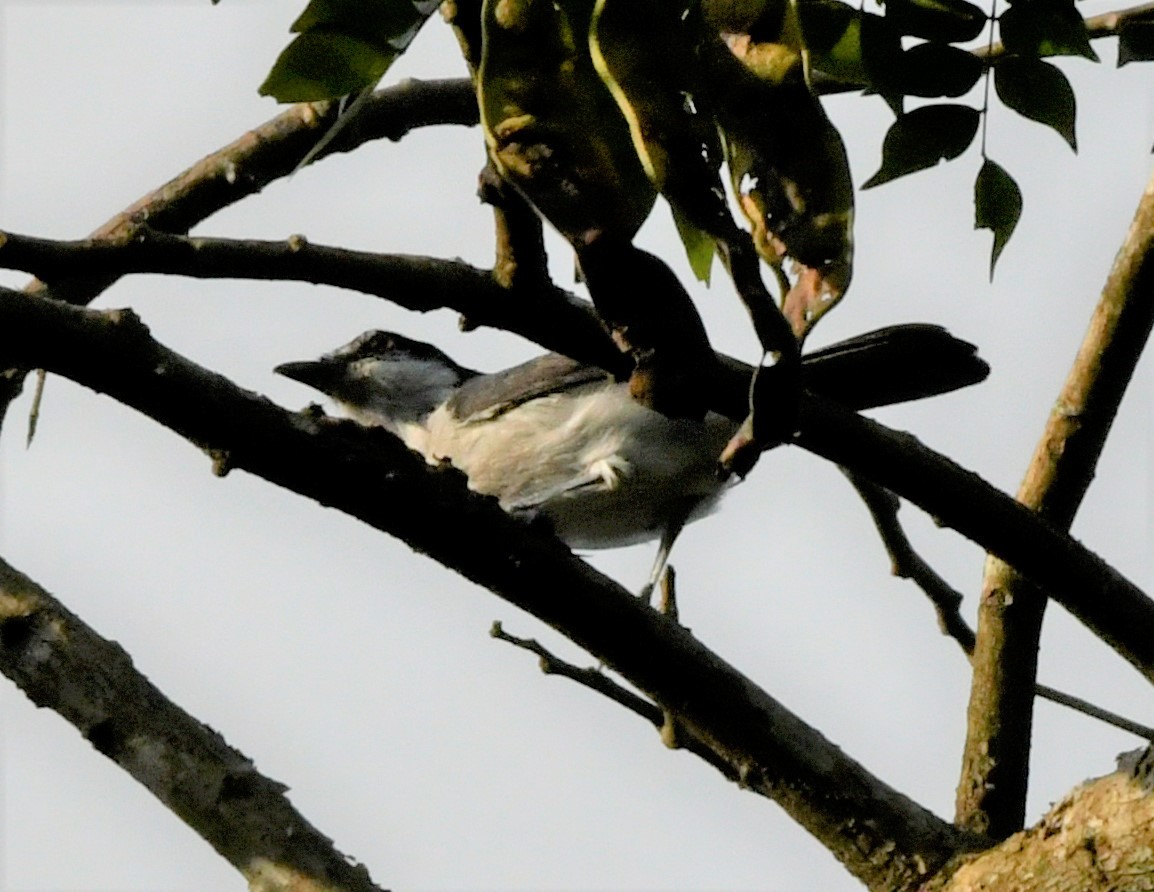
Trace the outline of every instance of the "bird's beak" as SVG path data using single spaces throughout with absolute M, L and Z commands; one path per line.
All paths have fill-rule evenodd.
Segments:
M 336 385 L 343 377 L 344 369 L 342 364 L 328 360 L 319 360 L 292 362 L 281 364 L 274 368 L 274 372 L 281 375 L 309 386 L 324 393 L 332 393 Z

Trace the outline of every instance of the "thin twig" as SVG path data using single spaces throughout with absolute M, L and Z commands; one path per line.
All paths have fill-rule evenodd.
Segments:
M 914 581 L 935 606 L 941 631 L 957 642 L 968 658 L 972 655 L 976 635 L 959 612 L 964 598 L 915 551 L 898 518 L 900 501 L 893 493 L 843 468 L 843 472 L 858 492 L 870 513 L 891 561 L 893 576 Z M 1083 699 L 1048 686 L 1036 684 L 1033 692 L 1038 696 L 1148 740 L 1154 740 L 1154 729 L 1097 706 Z
M 490 636 L 537 655 L 542 673 L 567 678 L 613 701 L 644 719 L 659 730 L 663 723 L 662 710 L 650 701 L 636 694 L 614 681 L 597 667 L 579 667 L 554 655 L 535 639 L 517 637 L 505 631 L 500 621 L 494 621 L 490 630 Z

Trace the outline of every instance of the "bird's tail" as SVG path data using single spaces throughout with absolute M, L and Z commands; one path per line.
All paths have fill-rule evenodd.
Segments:
M 940 326 L 925 324 L 904 324 L 879 329 L 806 354 L 803 358 L 803 384 L 807 390 L 835 400 L 853 409 L 864 409 L 919 399 L 948 392 L 980 382 L 989 374 L 989 365 L 978 356 L 974 345 L 953 336 Z

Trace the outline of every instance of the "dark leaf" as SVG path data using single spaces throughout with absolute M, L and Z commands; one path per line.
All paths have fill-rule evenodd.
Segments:
M 375 86 L 393 61 L 404 52 L 437 4 L 434 0 L 310 0 L 309 4 L 290 29 L 300 35 L 283 51 L 260 89 L 261 95 L 270 95 L 282 102 L 309 101 L 341 97 Z
M 343 33 L 314 29 L 297 37 L 283 50 L 259 91 L 261 95 L 269 95 L 281 102 L 315 101 L 346 95 L 377 83 L 400 52 L 375 45 Z
M 990 277 L 993 278 L 995 265 L 1018 222 L 1022 209 L 1022 195 L 1015 181 L 1001 166 L 986 158 L 975 181 L 975 229 L 991 229 L 994 237 L 990 266 Z
M 953 43 L 969 41 L 979 37 L 989 17 L 982 9 L 964 0 L 885 0 L 886 17 L 900 33 L 946 43 Z
M 980 116 L 978 111 L 967 106 L 952 104 L 938 104 L 916 109 L 900 117 L 889 129 L 883 143 L 883 157 L 881 167 L 861 188 L 870 188 L 914 172 L 935 166 L 939 161 L 955 159 L 971 144 L 976 133 Z
M 900 97 L 899 72 L 902 51 L 900 34 L 884 17 L 855 10 L 836 0 L 812 0 L 799 5 L 798 12 L 803 37 L 813 68 L 838 80 L 866 87 L 886 97 L 889 102 L 893 96 Z
M 310 0 L 309 5 L 290 28 L 294 33 L 305 33 L 316 29 L 339 32 L 374 44 L 402 49 L 411 41 L 411 37 L 437 4 L 415 3 L 411 0 Z
M 860 16 L 859 12 L 839 0 L 809 0 L 798 5 L 798 13 L 806 45 L 811 52 L 819 55 L 829 53 L 844 37 L 846 32 Z
M 1083 18 L 1074 5 L 1073 0 L 1019 0 L 999 17 L 1000 34 L 1007 51 L 1017 55 L 1034 57 L 1060 55 L 1082 56 L 1096 62 L 1099 58 L 1091 46 Z
M 926 42 L 907 50 L 903 58 L 903 92 L 907 95 L 929 98 L 944 97 L 956 98 L 964 95 L 976 84 L 984 69 L 984 63 L 971 53 L 953 46 L 934 42 Z
M 813 67 L 839 80 L 864 86 L 869 82 L 862 57 L 861 36 L 861 24 L 862 14 L 837 0 L 818 0 L 799 5 L 799 15 L 805 42 L 809 50 Z
M 1134 21 L 1130 20 L 1123 23 L 1119 32 L 1118 67 L 1134 61 L 1149 61 L 1154 60 L 1154 21 Z
M 861 53 L 870 88 L 882 96 L 890 105 L 897 116 L 903 112 L 902 97 L 902 75 L 903 52 L 900 34 L 885 17 L 863 13 L 861 24 Z
M 1042 60 L 1030 58 L 1007 57 L 1000 60 L 994 68 L 994 81 L 998 96 L 1006 106 L 1028 118 L 1050 126 L 1061 135 L 1076 153 L 1077 149 L 1075 131 L 1076 103 L 1074 92 L 1064 74 L 1054 66 Z

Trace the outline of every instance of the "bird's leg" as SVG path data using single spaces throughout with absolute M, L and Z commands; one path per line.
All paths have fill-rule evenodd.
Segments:
M 649 604 L 653 593 L 657 587 L 668 562 L 672 546 L 686 523 L 693 506 L 696 502 L 687 504 L 668 519 L 662 533 L 659 546 L 649 579 L 637 596 Z

